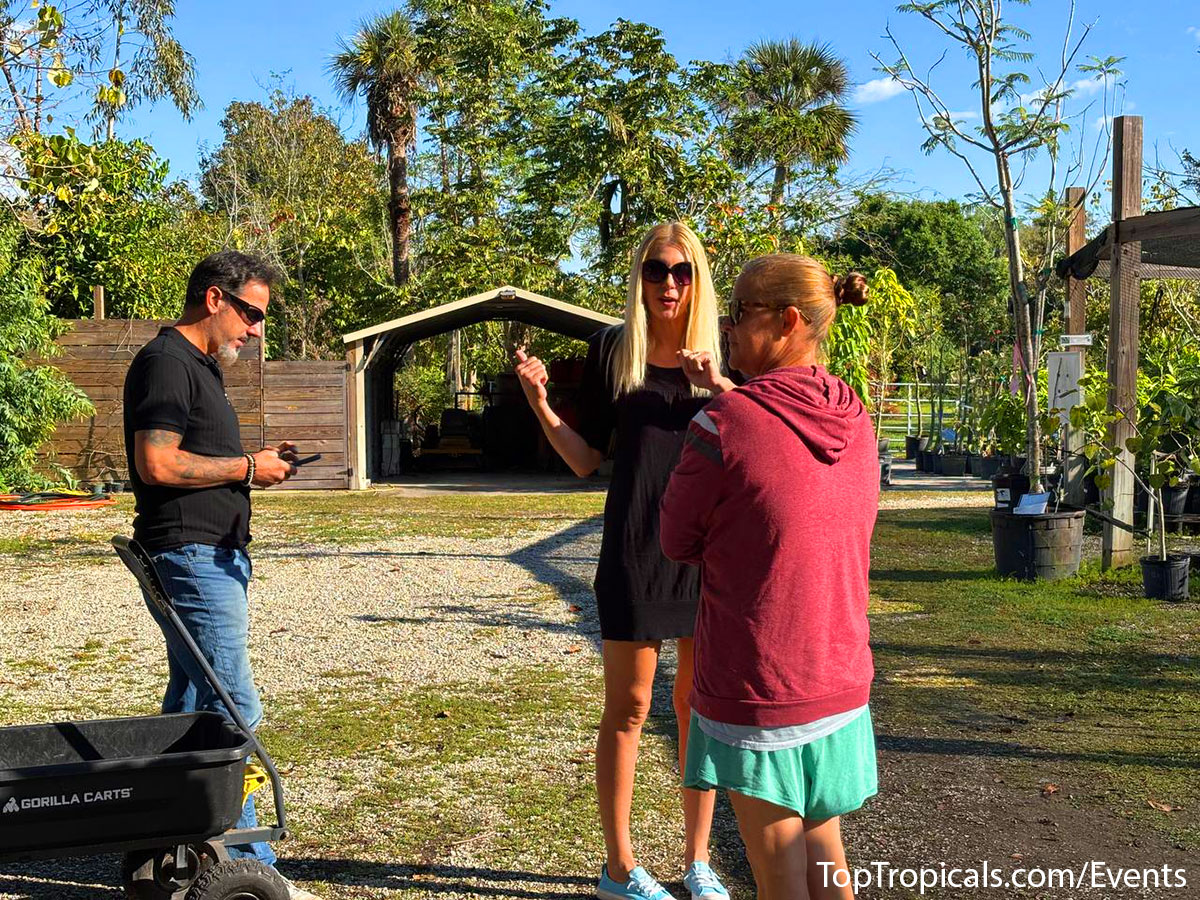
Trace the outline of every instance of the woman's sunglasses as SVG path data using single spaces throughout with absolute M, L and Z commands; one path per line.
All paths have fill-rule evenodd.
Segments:
M 227 290 L 220 287 L 222 294 L 242 315 L 250 326 L 257 325 L 265 320 L 266 315 L 262 310 Z
M 771 309 L 781 312 L 790 306 L 797 309 L 798 314 L 806 323 L 811 324 L 811 319 L 800 307 L 793 304 L 780 305 L 763 303 L 745 303 L 736 298 L 731 298 L 728 305 L 726 318 L 732 326 L 738 325 L 741 320 L 746 309 L 756 308 Z
M 693 268 L 690 262 L 680 262 L 670 267 L 661 259 L 648 259 L 643 262 L 641 270 L 641 276 L 644 282 L 656 284 L 665 282 L 668 274 L 672 276 L 678 286 L 683 287 L 691 285 L 693 280 Z

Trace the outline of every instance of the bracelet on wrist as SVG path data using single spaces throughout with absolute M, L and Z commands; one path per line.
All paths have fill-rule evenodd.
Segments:
M 241 484 L 248 487 L 252 485 L 254 477 L 256 473 L 256 462 L 252 454 L 244 454 L 247 461 L 247 473 Z

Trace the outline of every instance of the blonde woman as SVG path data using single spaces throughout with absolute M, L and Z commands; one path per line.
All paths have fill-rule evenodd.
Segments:
M 677 668 L 673 694 L 679 733 L 680 769 L 686 756 L 693 668 L 692 637 L 699 595 L 697 570 L 665 559 L 660 549 L 658 506 L 682 447 L 689 422 L 714 395 L 734 386 L 720 372 L 718 312 L 705 252 L 698 238 L 686 225 L 676 222 L 652 227 L 633 257 L 623 324 L 604 330 L 591 339 L 580 392 L 577 430 L 566 425 L 547 403 L 545 365 L 520 351 L 516 373 L 550 443 L 578 476 L 591 475 L 604 460 L 615 431 L 613 472 L 605 506 L 603 538 L 595 585 L 603 645 L 605 700 L 596 749 L 596 779 L 600 817 L 608 853 L 595 894 L 606 900 L 665 900 L 669 893 L 637 863 L 630 838 L 630 815 L 640 734 L 651 705 L 652 688 L 662 640 L 677 639 Z M 695 900 L 724 900 L 729 896 L 707 863 L 715 792 L 684 789 L 686 886 Z

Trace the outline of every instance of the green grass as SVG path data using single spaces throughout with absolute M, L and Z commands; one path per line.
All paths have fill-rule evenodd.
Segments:
M 321 770 L 338 785 L 338 801 L 305 810 L 305 825 L 288 854 L 360 857 L 364 834 L 369 836 L 370 857 L 423 865 L 443 861 L 452 847 L 474 842 L 486 849 L 489 868 L 534 871 L 577 871 L 591 868 L 596 847 L 602 843 L 596 816 L 592 769 L 592 747 L 601 705 L 601 682 L 596 662 L 579 657 L 577 663 L 559 671 L 528 668 L 497 672 L 486 682 L 448 683 L 401 690 L 385 681 L 290 697 L 274 704 L 261 736 L 285 767 Z M 671 830 L 671 805 L 661 801 L 676 790 L 664 755 L 670 753 L 669 740 L 648 735 L 645 751 L 651 758 L 639 783 L 637 830 L 652 834 Z
M 943 753 L 948 760 L 983 757 L 1008 786 L 1038 794 L 1040 783 L 1053 780 L 1072 804 L 1125 816 L 1138 834 L 1156 833 L 1190 849 L 1200 848 L 1200 757 L 1195 724 L 1200 717 L 1200 603 L 1166 604 L 1145 600 L 1135 568 L 1105 575 L 1091 562 L 1078 579 L 1029 585 L 995 578 L 987 509 L 882 510 L 874 540 L 870 611 L 877 674 L 872 703 L 884 753 Z M 402 685 L 365 670 L 337 667 L 321 671 L 319 691 L 267 694 L 263 733 L 295 797 L 297 835 L 285 850 L 288 856 L 420 866 L 461 858 L 482 858 L 495 871 L 589 873 L 601 844 L 595 809 L 591 749 L 602 704 L 599 660 L 590 652 L 565 656 L 560 664 L 535 668 L 495 666 L 468 683 Z M 563 529 L 602 513 L 603 494 L 446 494 L 415 497 L 394 491 L 256 495 L 254 528 L 259 547 L 295 543 L 338 545 L 420 536 L 474 538 Z M 668 709 L 648 722 L 634 808 L 637 843 L 651 869 L 676 867 L 681 837 L 675 795 L 673 723 Z M 129 663 L 127 643 L 91 641 L 49 661 L 23 657 L 4 661 L 0 702 L 5 722 L 46 720 L 24 700 L 28 687 L 47 673 L 86 665 L 119 674 Z M 105 552 L 109 524 L 117 530 L 130 511 L 125 504 L 102 518 L 71 519 L 66 536 Z M 146 696 L 144 709 L 113 710 L 109 697 L 80 698 L 79 718 L 152 711 L 158 697 Z M 18 554 L 39 538 L 14 537 L 0 544 L 0 554 Z M 351 888 L 308 882 L 322 895 L 349 897 Z M 413 877 L 407 887 L 419 897 L 438 893 Z M 716 846 L 739 855 L 738 840 L 729 833 Z M 1150 801 L 1182 808 L 1172 813 L 1153 809 Z
M 1200 604 L 1168 604 L 1144 599 L 1136 567 L 1105 575 L 1091 562 L 1077 580 L 1029 584 L 995 578 L 986 510 L 882 511 L 875 537 L 872 591 L 878 602 L 919 604 L 920 616 L 874 617 L 872 636 L 879 673 L 874 699 L 880 732 L 924 736 L 931 747 L 995 756 L 1009 771 L 1008 782 L 1035 786 L 1044 779 L 1067 785 L 1078 802 L 1103 806 L 1191 847 L 1200 847 L 1200 753 L 1194 725 L 1200 715 L 1200 668 L 1195 661 L 1200 634 Z M 1150 800 L 1184 808 L 1168 815 L 1151 807 Z

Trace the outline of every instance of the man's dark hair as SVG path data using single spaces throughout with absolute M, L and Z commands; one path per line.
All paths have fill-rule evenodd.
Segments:
M 199 262 L 191 272 L 186 292 L 185 309 L 202 306 L 205 302 L 206 292 L 212 286 L 237 294 L 248 282 L 257 281 L 272 287 L 279 281 L 279 273 L 271 264 L 261 257 L 232 250 L 222 250 L 209 255 Z

